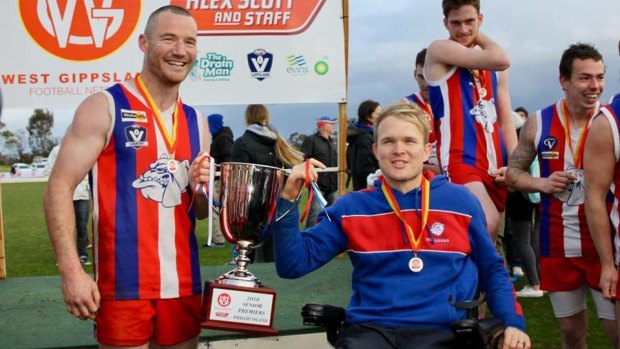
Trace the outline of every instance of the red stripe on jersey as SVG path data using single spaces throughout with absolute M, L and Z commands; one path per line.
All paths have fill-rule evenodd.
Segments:
M 101 294 L 115 294 L 116 292 L 114 279 L 116 281 L 115 268 L 115 234 L 116 230 L 115 221 L 115 210 L 117 198 L 116 195 L 116 190 L 100 190 L 92 193 L 97 196 L 98 208 L 97 221 L 100 222 L 108 222 L 106 226 L 106 231 L 101 231 L 97 227 L 97 235 L 95 249 L 95 254 L 99 251 L 111 251 L 104 259 L 97 256 L 95 266 L 95 273 Z M 97 186 L 102 185 L 98 177 L 104 174 L 115 173 L 116 169 L 115 157 L 109 156 L 111 161 L 97 164 Z M 106 153 L 114 153 L 115 146 L 115 139 L 111 138 L 108 145 L 102 152 L 102 156 Z M 116 176 L 106 176 L 106 182 L 111 188 L 116 188 Z M 98 270 L 106 270 L 106 273 L 99 273 Z M 102 200 L 102 196 L 106 196 L 106 200 Z M 93 221 L 93 225 L 98 223 Z
M 178 225 L 175 237 L 176 251 L 177 251 L 176 260 L 179 282 L 179 286 L 180 296 L 187 296 L 192 295 L 191 291 L 192 281 L 192 269 L 190 256 L 182 253 L 191 253 L 191 249 L 183 248 L 183 246 L 191 246 L 190 240 L 191 224 L 184 226 Z M 177 137 L 177 158 L 183 158 L 192 159 L 190 151 L 191 149 L 189 137 Z M 178 134 L 189 134 L 187 119 L 184 117 L 177 117 L 177 126 Z M 176 222 L 185 222 L 190 223 L 187 219 L 187 213 L 180 210 L 175 210 Z M 189 195 L 183 195 L 181 207 L 189 207 Z
M 461 71 L 457 69 L 454 76 L 447 80 L 450 113 L 449 117 L 450 123 L 450 134 L 449 155 L 450 157 L 448 165 L 455 162 L 462 163 L 462 158 L 456 159 L 453 158 L 455 154 L 464 155 L 463 145 L 464 133 L 465 129 L 463 124 L 465 115 L 462 106 L 462 102 L 463 98 L 460 84 L 461 78 Z
M 397 216 L 393 213 L 370 216 L 345 216 L 342 220 L 342 228 L 347 234 L 349 244 L 348 248 L 358 252 L 376 252 L 411 249 L 402 224 Z M 470 254 L 471 248 L 467 232 L 471 218 L 468 216 L 455 214 L 450 212 L 430 211 L 427 225 L 420 243 L 420 250 L 429 250 Z M 412 227 L 420 227 L 420 219 L 415 211 L 407 210 L 402 212 L 407 222 L 411 222 Z M 417 237 L 420 231 L 415 231 Z M 450 230 L 444 229 L 450 226 Z

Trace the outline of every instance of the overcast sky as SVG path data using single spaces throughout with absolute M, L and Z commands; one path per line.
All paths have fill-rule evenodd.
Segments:
M 601 100 L 606 102 L 614 94 L 620 92 L 620 59 L 617 48 L 620 37 L 620 0 L 482 0 L 483 25 L 481 29 L 508 52 L 512 62 L 509 72 L 512 107 L 523 106 L 532 112 L 553 103 L 563 96 L 558 81 L 558 64 L 562 52 L 569 44 L 581 41 L 591 43 L 602 53 L 607 67 L 605 91 Z M 417 90 L 412 71 L 416 53 L 434 40 L 447 37 L 439 0 L 393 0 L 387 1 L 349 0 L 349 17 L 350 21 L 349 44 L 348 118 L 356 117 L 357 106 L 365 99 L 373 99 L 386 106 Z M 316 118 L 323 115 L 337 116 L 337 105 L 302 105 L 269 105 L 272 115 L 272 122 L 286 138 L 293 132 L 313 133 Z M 243 133 L 243 106 L 210 107 L 198 107 L 207 115 L 216 111 L 224 115 L 226 124 L 231 125 L 236 138 Z M 1 118 L 12 131 L 25 127 L 31 111 L 6 111 Z M 74 110 L 54 110 L 55 120 L 54 136 L 61 136 L 70 122 Z

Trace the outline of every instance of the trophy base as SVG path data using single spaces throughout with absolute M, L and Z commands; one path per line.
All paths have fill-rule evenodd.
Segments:
M 256 287 L 252 288 L 242 287 L 207 281 L 204 288 L 201 327 L 211 329 L 236 332 L 242 332 L 260 335 L 273 336 L 278 335 L 278 331 L 273 328 L 273 320 L 276 295 L 276 291 L 265 287 Z

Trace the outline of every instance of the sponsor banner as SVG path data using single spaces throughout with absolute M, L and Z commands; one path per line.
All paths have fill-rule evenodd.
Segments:
M 344 42 L 341 0 L 17 0 L 0 2 L 0 10 L 4 19 L 0 23 L 0 31 L 12 34 L 0 51 L 0 82 L 6 108 L 74 108 L 88 95 L 98 92 L 115 83 L 134 77 L 141 70 L 143 55 L 138 46 L 138 37 L 143 30 L 149 14 L 160 6 L 174 4 L 188 9 L 197 20 L 199 29 L 198 55 L 191 72 L 181 89 L 183 101 L 196 105 L 216 105 L 262 103 L 337 103 L 346 101 Z
M 172 0 L 172 4 L 186 8 L 191 12 L 198 22 L 199 35 L 289 35 L 303 32 L 310 26 L 327 0 Z

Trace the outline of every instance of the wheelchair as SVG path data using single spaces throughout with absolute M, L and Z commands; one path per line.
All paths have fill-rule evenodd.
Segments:
M 505 328 L 503 321 L 500 318 L 478 319 L 478 307 L 485 301 L 471 300 L 470 301 L 456 302 L 449 301 L 451 305 L 458 309 L 463 309 L 467 311 L 467 318 L 453 322 L 451 325 L 452 332 L 454 336 L 454 341 L 451 349 L 495 349 L 499 347 L 501 337 Z M 338 337 L 343 331 L 345 324 L 345 309 L 341 307 L 331 305 L 314 303 L 304 304 L 301 313 L 303 320 L 303 324 L 310 326 L 317 326 L 325 328 L 328 342 L 334 346 Z

